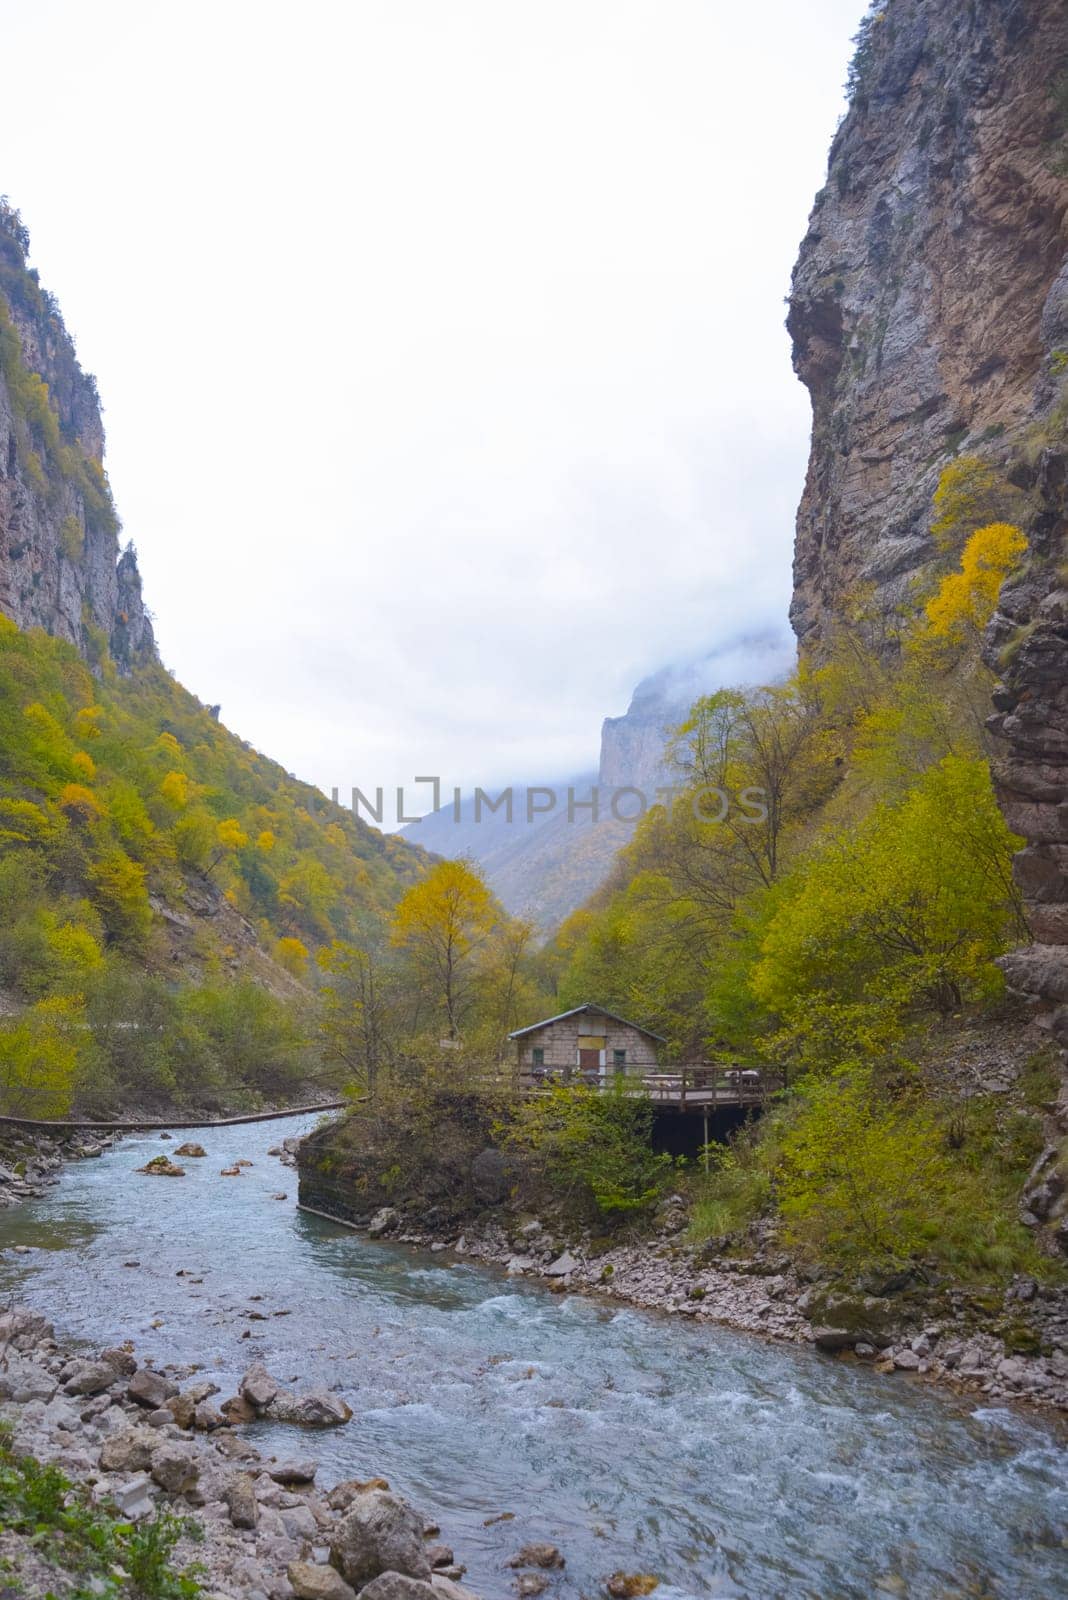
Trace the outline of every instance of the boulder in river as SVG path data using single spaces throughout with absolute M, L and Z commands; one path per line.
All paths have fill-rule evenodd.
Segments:
M 141 1168 L 136 1170 L 141 1174 L 174 1177 L 185 1176 L 185 1170 L 173 1162 L 166 1155 L 161 1155 L 154 1158 Z
M 175 1155 L 192 1158 L 203 1158 L 207 1155 L 203 1146 L 195 1142 L 186 1142 L 176 1148 Z
M 557 1546 L 547 1542 L 533 1542 L 524 1546 L 506 1563 L 510 1568 L 535 1567 L 543 1569 L 559 1569 L 565 1567 L 565 1559 Z
M 384 1573 L 398 1573 L 411 1578 L 430 1580 L 431 1568 L 424 1549 L 423 1520 L 406 1501 L 388 1491 L 373 1490 L 356 1496 L 334 1531 L 330 1546 L 330 1562 L 358 1590 Z
M 242 1398 L 257 1411 L 266 1408 L 279 1392 L 280 1384 L 268 1372 L 263 1363 L 257 1362 L 248 1368 L 239 1385 L 239 1391 Z
M 615 1600 L 634 1600 L 634 1597 L 642 1597 L 650 1595 L 659 1587 L 660 1581 L 655 1575 L 644 1573 L 627 1574 L 622 1572 L 616 1572 L 606 1582 L 607 1593 Z
M 343 1425 L 352 1419 L 352 1410 L 344 1400 L 326 1389 L 317 1389 L 298 1394 L 280 1389 L 265 1410 L 265 1415 L 274 1420 L 306 1427 L 330 1427 Z
M 220 1175 L 229 1177 L 232 1176 L 241 1176 L 242 1172 L 240 1166 L 234 1165 L 220 1170 Z
M 399 1223 L 399 1215 L 394 1207 L 383 1207 L 372 1217 L 367 1229 L 368 1235 L 373 1238 L 382 1236 L 393 1230 Z
M 580 1263 L 570 1252 L 564 1251 L 560 1256 L 545 1268 L 546 1276 L 557 1278 L 569 1275 L 579 1267 Z

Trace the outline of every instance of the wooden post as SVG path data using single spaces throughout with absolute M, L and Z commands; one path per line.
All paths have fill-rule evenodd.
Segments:
M 704 1170 L 707 1176 L 709 1170 L 709 1155 L 708 1150 L 709 1136 L 708 1111 L 706 1106 L 703 1115 L 704 1138 L 703 1151 L 703 1158 Z

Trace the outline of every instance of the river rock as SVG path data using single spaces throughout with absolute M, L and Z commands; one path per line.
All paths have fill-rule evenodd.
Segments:
M 331 1427 L 343 1425 L 352 1419 L 352 1408 L 338 1396 L 324 1389 L 315 1389 L 298 1395 L 286 1390 L 280 1390 L 265 1408 L 265 1414 L 274 1420 L 306 1427 Z
M 222 1402 L 220 1409 L 221 1413 L 230 1424 L 234 1426 L 255 1421 L 257 1416 L 255 1408 L 242 1396 L 233 1396 Z
M 239 1391 L 242 1398 L 257 1411 L 265 1409 L 280 1392 L 280 1385 L 267 1371 L 262 1363 L 256 1362 L 247 1370 L 239 1385 Z
M 422 1581 L 394 1571 L 389 1571 L 382 1574 L 361 1589 L 360 1593 L 364 1600 L 434 1600 L 438 1592 L 430 1582 Z
M 375 1213 L 368 1225 L 367 1231 L 369 1236 L 373 1238 L 382 1236 L 394 1229 L 399 1223 L 399 1215 L 395 1208 L 385 1206 Z
M 255 1529 L 259 1515 L 253 1478 L 247 1472 L 234 1472 L 227 1483 L 224 1492 L 224 1499 L 229 1509 L 231 1523 L 236 1529 Z
M 546 1275 L 555 1278 L 567 1276 L 576 1270 L 580 1266 L 580 1262 L 570 1252 L 566 1250 L 545 1268 Z
M 99 1354 L 99 1359 L 113 1367 L 117 1376 L 130 1378 L 136 1371 L 138 1364 L 133 1354 L 127 1349 L 120 1347 L 102 1349 Z
M 104 1443 L 99 1454 L 99 1464 L 102 1470 L 109 1472 L 127 1472 L 143 1470 L 149 1466 L 153 1451 L 158 1442 L 155 1436 L 140 1428 L 127 1428 L 110 1436 Z
M 303 1561 L 293 1561 L 288 1566 L 287 1575 L 297 1600 L 355 1600 L 355 1592 L 334 1567 Z
M 906 1348 L 895 1351 L 893 1358 L 894 1367 L 898 1370 L 915 1371 L 920 1367 L 921 1357 L 911 1349 Z
M 167 1439 L 152 1452 L 150 1467 L 152 1479 L 170 1494 L 184 1494 L 196 1487 L 199 1474 L 199 1465 L 195 1454 L 187 1445 Z
M 169 1398 L 166 1403 L 166 1407 L 174 1423 L 181 1428 L 188 1430 L 193 1429 L 196 1403 L 189 1393 L 183 1392 Z
M 390 1483 L 383 1478 L 377 1477 L 369 1480 L 345 1480 L 334 1486 L 327 1494 L 327 1504 L 332 1510 L 342 1512 L 347 1511 L 357 1497 L 376 1489 L 390 1491 Z M 424 1526 L 424 1535 L 429 1531 Z M 434 1528 L 435 1533 L 440 1530 Z
M 171 1161 L 168 1157 L 161 1155 L 154 1158 L 141 1168 L 135 1170 L 141 1174 L 148 1175 L 175 1177 L 185 1176 L 185 1170 Z
M 147 1367 L 137 1371 L 131 1379 L 127 1389 L 128 1397 L 149 1409 L 155 1410 L 165 1406 L 167 1401 L 178 1393 L 178 1386 L 159 1372 Z
M 533 1542 L 523 1546 L 507 1563 L 510 1568 L 535 1567 L 545 1569 L 562 1569 L 565 1565 L 565 1559 L 557 1546 L 547 1542 Z
M 813 1327 L 812 1334 L 813 1341 L 818 1349 L 827 1352 L 836 1352 L 849 1347 L 855 1343 L 856 1335 L 845 1329 L 826 1326 Z
M 101 1360 L 78 1360 L 73 1365 L 73 1369 L 69 1370 L 64 1386 L 68 1393 L 90 1397 L 103 1393 L 119 1380 L 120 1375 L 109 1361 Z
M 358 1588 L 385 1572 L 398 1573 L 412 1578 L 429 1579 L 432 1571 L 423 1544 L 423 1521 L 408 1503 L 388 1491 L 372 1490 L 356 1496 L 334 1532 L 330 1547 L 330 1561 L 352 1585 Z
M 542 1595 L 549 1586 L 551 1580 L 544 1573 L 527 1573 L 519 1576 L 516 1582 L 516 1592 L 522 1597 L 536 1597 Z
M 176 1148 L 175 1154 L 179 1156 L 193 1158 L 206 1158 L 206 1152 L 204 1147 L 195 1142 L 186 1142 Z
M 196 1404 L 194 1411 L 194 1426 L 198 1431 L 211 1432 L 228 1425 L 227 1420 L 218 1409 L 205 1399 Z
M 314 1482 L 317 1470 L 316 1463 L 305 1460 L 287 1460 L 267 1465 L 267 1472 L 271 1479 L 280 1484 L 308 1484 Z

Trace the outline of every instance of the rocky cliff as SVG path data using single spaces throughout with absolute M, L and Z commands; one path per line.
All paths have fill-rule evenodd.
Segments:
M 827 184 L 817 198 L 794 274 L 788 320 L 797 372 L 810 391 L 813 409 L 812 455 L 798 516 L 792 620 L 803 645 L 814 645 L 857 588 L 869 587 L 887 608 L 907 602 L 910 581 L 932 559 L 931 496 L 942 469 L 957 451 L 1003 450 L 1014 434 L 1053 403 L 1068 336 L 1065 212 L 1068 195 L 1068 13 L 1060 0 L 890 0 L 863 23 L 852 72 L 853 102 L 832 144 Z
M 939 554 L 931 536 L 932 494 L 944 467 L 960 453 L 985 455 L 1016 490 L 1016 515 L 1029 535 L 1027 565 L 1007 586 L 984 645 L 987 662 L 1001 677 L 990 727 L 997 749 L 994 779 L 1007 820 L 1028 842 L 1014 866 L 1036 944 L 1003 960 L 1011 985 L 1033 999 L 1065 1047 L 1068 1043 L 1068 593 L 1064 588 L 1068 500 L 1068 12 L 1061 0 L 891 0 L 863 22 L 851 75 L 852 105 L 833 142 L 827 184 L 817 199 L 795 271 L 788 319 L 796 370 L 812 394 L 813 428 L 810 462 L 797 524 L 793 621 L 803 647 L 817 650 L 858 592 L 866 590 L 885 611 L 909 606 L 913 582 Z
M 92 661 L 106 646 L 120 670 L 156 654 L 152 628 L 142 602 L 140 578 L 132 549 L 119 553 L 119 524 L 103 467 L 104 436 L 95 382 L 82 370 L 54 300 L 40 286 L 36 272 L 27 267 L 28 236 L 16 212 L 0 202 L 0 610 L 22 627 L 37 627 L 73 643 Z

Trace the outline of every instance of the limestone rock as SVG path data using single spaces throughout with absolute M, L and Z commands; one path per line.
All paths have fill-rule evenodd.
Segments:
M 257 1411 L 266 1408 L 280 1391 L 280 1385 L 267 1371 L 263 1363 L 254 1363 L 246 1372 L 239 1385 L 241 1397 Z
M 149 1466 L 157 1441 L 153 1434 L 141 1428 L 129 1428 L 112 1435 L 104 1442 L 99 1457 L 100 1468 L 108 1472 L 136 1472 Z
M 254 1529 L 257 1524 L 259 1512 L 256 1498 L 254 1480 L 247 1472 L 234 1472 L 226 1485 L 224 1496 L 233 1526 L 240 1529 Z
M 127 1397 L 150 1409 L 156 1410 L 166 1405 L 167 1401 L 178 1393 L 178 1386 L 163 1375 L 150 1368 L 145 1367 L 138 1370 L 130 1380 L 127 1390 Z
M 373 1238 L 382 1236 L 394 1230 L 399 1224 L 400 1219 L 395 1207 L 383 1207 L 372 1217 L 367 1229 L 368 1235 Z
M 394 1571 L 387 1571 L 359 1590 L 365 1600 L 433 1600 L 438 1591 L 430 1582 L 422 1581 Z
M 175 1441 L 167 1440 L 158 1446 L 151 1454 L 150 1468 L 152 1479 L 170 1494 L 185 1494 L 196 1486 L 199 1473 L 197 1456 L 189 1446 Z
M 287 1575 L 297 1600 L 355 1600 L 355 1592 L 334 1567 L 327 1565 L 319 1565 L 304 1561 L 290 1562 L 287 1571 Z
M 356 1496 L 334 1532 L 330 1548 L 330 1561 L 352 1585 L 358 1588 L 385 1572 L 396 1572 L 412 1578 L 429 1579 L 432 1569 L 426 1556 L 423 1539 L 423 1521 L 408 1503 L 389 1491 L 372 1490 Z
M 312 1428 L 341 1426 L 352 1419 L 352 1410 L 345 1401 L 335 1394 L 324 1389 L 317 1389 L 298 1394 L 285 1390 L 279 1390 L 271 1401 L 264 1409 L 264 1414 L 276 1421 Z
M 74 1363 L 74 1369 L 66 1378 L 64 1386 L 68 1393 L 90 1397 L 102 1393 L 118 1381 L 120 1375 L 109 1361 L 101 1360 L 81 1360 Z

